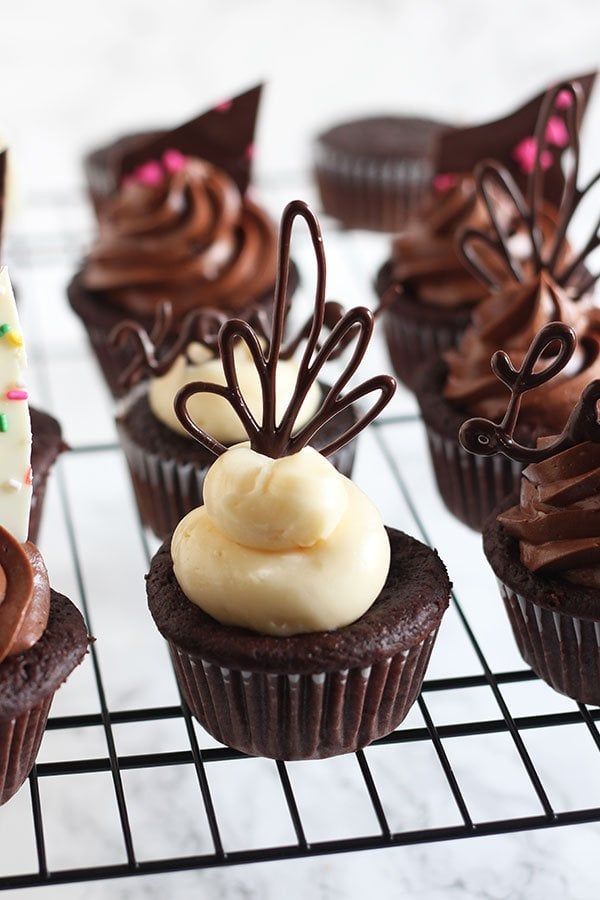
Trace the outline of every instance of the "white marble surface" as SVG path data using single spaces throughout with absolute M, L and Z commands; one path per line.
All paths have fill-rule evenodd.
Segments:
M 129 0 L 82 4 L 65 0 L 25 2 L 4 15 L 0 129 L 14 145 L 19 194 L 10 234 L 10 253 L 31 346 L 33 395 L 59 415 L 73 446 L 113 440 L 110 404 L 87 351 L 79 325 L 66 308 L 63 288 L 89 234 L 89 218 L 80 200 L 78 160 L 82 149 L 122 128 L 179 119 L 263 75 L 270 80 L 260 131 L 258 171 L 264 199 L 276 216 L 292 195 L 312 196 L 296 175 L 306 163 L 309 136 L 321 125 L 343 114 L 380 108 L 425 110 L 462 119 L 499 113 L 548 79 L 598 63 L 600 8 L 596 2 L 407 2 L 282 2 L 160 3 Z M 596 856 L 600 827 L 595 825 L 333 857 L 46 889 L 36 896 L 59 898 L 239 898 L 344 900 L 374 895 L 432 900 L 594 898 L 598 895 Z M 77 529 L 80 558 L 109 706 L 116 710 L 178 702 L 165 651 L 145 611 L 143 581 L 145 561 L 123 463 L 117 453 L 101 452 L 69 456 L 61 466 Z M 522 668 L 477 538 L 446 515 L 432 483 L 420 424 L 386 426 L 382 436 L 409 486 L 432 540 L 447 561 L 457 591 L 490 664 L 499 671 Z M 41 790 L 50 868 L 125 861 L 110 776 L 102 774 L 42 779 Z M 192 768 L 128 771 L 123 778 L 139 859 L 211 851 L 210 838 Z M 291 841 L 293 836 L 273 764 L 266 761 L 211 763 L 208 774 L 227 850 Z M 457 824 L 459 820 L 438 761 L 429 742 L 366 751 L 393 830 Z M 477 821 L 539 813 L 539 806 L 512 743 L 505 734 L 444 741 L 472 814 Z M 296 766 L 289 767 L 309 841 L 376 832 L 376 823 L 354 758 Z M 522 733 L 556 810 L 600 806 L 600 757 L 584 725 Z M 385 253 L 385 240 L 367 235 L 340 235 L 326 226 L 330 295 L 352 303 L 372 300 L 368 280 Z M 387 521 L 417 535 L 418 528 L 372 433 L 361 440 L 355 477 L 380 506 Z M 0 812 L 0 874 L 29 871 L 36 864 L 28 787 Z M 41 543 L 55 584 L 78 601 L 79 592 L 56 478 L 50 488 Z M 480 673 L 480 667 L 454 609 L 446 617 L 428 674 L 431 678 Z M 114 727 L 115 741 L 121 755 L 189 748 L 181 720 Z M 498 708 L 487 687 L 426 695 L 436 724 L 498 718 Z M 106 742 L 101 728 L 46 733 L 40 761 L 106 756 Z M 537 682 L 502 688 L 513 716 L 575 709 L 574 705 Z M 57 697 L 54 715 L 99 711 L 89 658 Z M 600 93 L 591 108 L 586 129 L 586 167 L 597 165 L 600 136 Z M 383 347 L 376 345 L 367 361 L 370 372 L 386 363 Z M 400 392 L 392 412 L 413 412 L 412 398 Z M 295 252 L 307 273 L 311 259 L 302 241 Z M 422 726 L 422 715 L 415 708 L 404 727 Z M 105 563 L 119 559 L 118 578 Z M 197 730 L 203 747 L 212 742 Z

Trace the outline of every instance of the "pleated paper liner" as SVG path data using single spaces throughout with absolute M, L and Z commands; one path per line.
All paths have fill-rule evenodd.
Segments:
M 54 696 L 53 691 L 38 704 L 20 715 L 12 719 L 0 721 L 0 805 L 6 803 L 21 787 L 33 768 L 45 729 L 51 704 Z

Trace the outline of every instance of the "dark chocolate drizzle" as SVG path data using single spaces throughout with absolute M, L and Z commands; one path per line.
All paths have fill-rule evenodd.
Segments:
M 358 400 L 377 391 L 379 395 L 371 407 L 349 428 L 319 451 L 327 457 L 347 444 L 377 416 L 393 396 L 396 384 L 392 376 L 380 375 L 369 379 L 342 396 L 341 393 L 357 370 L 369 344 L 374 325 L 374 317 L 366 307 L 353 308 L 339 317 L 323 340 L 320 336 L 328 314 L 328 305 L 325 300 L 326 264 L 320 227 L 313 213 L 302 200 L 289 202 L 282 215 L 279 238 L 278 263 L 270 338 L 266 352 L 261 345 L 259 330 L 239 319 L 231 319 L 221 326 L 218 337 L 219 350 L 226 379 L 226 386 L 194 381 L 181 389 L 175 398 L 175 411 L 186 432 L 217 457 L 228 449 L 195 424 L 188 412 L 187 403 L 194 394 L 205 392 L 225 397 L 239 417 L 247 433 L 252 449 L 273 459 L 299 452 L 329 422 Z M 282 344 L 288 304 L 287 297 L 292 226 L 297 217 L 303 218 L 308 227 L 317 263 L 314 314 L 299 334 L 287 345 Z M 324 397 L 315 416 L 293 435 L 297 417 L 309 391 L 325 363 L 351 342 L 355 344 L 345 368 Z M 234 359 L 234 347 L 239 340 L 245 342 L 254 362 L 260 379 L 262 395 L 262 417 L 260 423 L 253 417 L 240 390 Z M 276 423 L 276 373 L 279 360 L 290 356 L 304 338 L 307 342 L 300 361 L 297 384 L 280 422 Z M 341 308 L 336 304 L 330 307 L 329 316 L 339 314 Z
M 552 88 L 545 95 L 535 129 L 536 154 L 533 168 L 527 179 L 526 192 L 522 192 L 506 167 L 493 160 L 485 160 L 476 166 L 474 173 L 478 190 L 489 214 L 491 231 L 468 227 L 459 235 L 459 248 L 465 265 L 490 288 L 498 289 L 504 282 L 504 276 L 519 282 L 526 281 L 527 274 L 511 247 L 509 232 L 503 225 L 498 212 L 500 202 L 512 204 L 516 215 L 516 229 L 525 231 L 530 244 L 529 260 L 535 273 L 548 272 L 559 286 L 569 288 L 570 297 L 577 299 L 589 290 L 600 277 L 600 273 L 581 275 L 581 268 L 587 258 L 600 243 L 600 220 L 580 252 L 567 258 L 566 236 L 568 228 L 583 199 L 595 186 L 600 179 L 600 171 L 582 188 L 577 187 L 580 157 L 579 131 L 583 112 L 583 91 L 577 83 L 563 82 Z M 565 149 L 572 153 L 572 164 L 564 180 L 559 206 L 555 234 L 543 245 L 540 217 L 543 213 L 545 173 L 543 161 L 548 151 L 548 121 L 556 112 L 558 94 L 568 94 L 572 101 L 565 111 L 565 123 L 568 139 Z M 499 263 L 497 270 L 486 265 L 484 255 L 478 251 L 482 246 L 494 255 Z M 496 184 L 496 201 L 490 188 Z
M 514 433 L 517 423 L 522 395 L 549 381 L 565 368 L 575 352 L 577 341 L 574 330 L 563 323 L 552 322 L 540 330 L 530 345 L 520 369 L 514 368 L 507 353 L 498 350 L 492 358 L 491 364 L 495 375 L 509 388 L 511 395 L 505 415 L 499 425 L 485 418 L 471 418 L 462 425 L 459 434 L 459 440 L 464 449 L 476 455 L 489 456 L 501 453 L 510 459 L 523 463 L 540 462 L 584 441 L 600 441 L 600 424 L 598 420 L 597 405 L 600 398 L 600 380 L 596 379 L 588 384 L 570 415 L 562 432 L 554 440 L 536 448 L 523 446 L 514 440 Z M 558 343 L 558 349 L 544 368 L 536 370 L 536 366 Z

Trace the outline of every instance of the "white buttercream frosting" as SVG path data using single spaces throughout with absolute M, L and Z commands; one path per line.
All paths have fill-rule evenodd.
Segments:
M 187 349 L 187 358 L 181 355 L 165 375 L 150 379 L 149 390 L 149 402 L 154 415 L 164 424 L 177 433 L 188 436 L 174 412 L 174 400 L 179 390 L 190 382 L 201 381 L 222 385 L 226 383 L 221 361 L 200 343 L 192 343 Z M 236 444 L 246 439 L 246 433 L 238 417 L 227 400 L 212 393 L 198 393 L 188 401 L 188 411 L 196 424 L 223 444 Z M 250 353 L 244 343 L 239 343 L 234 352 L 234 356 L 241 393 L 254 417 L 259 421 L 262 413 L 262 400 L 260 380 Z M 298 366 L 293 360 L 280 360 L 277 367 L 276 389 L 277 393 L 276 416 L 280 419 L 291 399 L 298 377 Z M 321 401 L 321 390 L 316 383 L 311 389 L 296 420 L 297 430 L 313 416 Z
M 247 445 L 237 445 L 220 456 L 209 471 L 204 484 L 205 505 L 190 512 L 175 529 L 171 547 L 175 576 L 187 598 L 223 624 L 237 625 L 265 634 L 280 636 L 340 628 L 358 619 L 374 602 L 387 579 L 390 559 L 389 539 L 375 505 L 348 479 L 336 471 L 330 462 L 309 446 L 291 456 L 275 460 L 252 451 Z

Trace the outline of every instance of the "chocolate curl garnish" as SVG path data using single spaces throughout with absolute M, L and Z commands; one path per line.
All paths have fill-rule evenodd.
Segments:
M 199 393 L 213 393 L 227 400 L 241 420 L 253 450 L 276 459 L 298 452 L 329 422 L 358 400 L 376 391 L 379 395 L 370 408 L 357 422 L 320 450 L 325 456 L 334 453 L 351 440 L 374 419 L 390 400 L 395 390 L 395 379 L 384 375 L 374 377 L 342 396 L 342 392 L 362 361 L 373 331 L 374 317 L 368 309 L 360 307 L 348 311 L 339 318 L 340 307 L 327 304 L 325 300 L 325 280 L 326 266 L 321 233 L 317 219 L 303 201 L 292 201 L 284 210 L 280 226 L 278 265 L 270 339 L 264 351 L 258 332 L 249 323 L 236 319 L 229 320 L 220 329 L 218 343 L 227 385 L 193 382 L 181 389 L 175 400 L 175 410 L 181 424 L 195 440 L 218 457 L 228 449 L 193 422 L 187 407 L 190 398 Z M 306 345 L 300 361 L 296 386 L 280 422 L 276 422 L 276 373 L 279 360 L 291 356 L 290 345 L 284 347 L 283 338 L 287 307 L 287 296 L 292 226 L 297 217 L 303 218 L 308 226 L 317 264 L 314 314 L 291 344 L 294 350 L 304 338 Z M 344 370 L 322 400 L 316 415 L 294 435 L 294 427 L 303 404 L 325 363 L 339 354 L 340 349 L 354 342 L 354 346 Z M 260 379 L 262 402 L 262 415 L 260 423 L 254 418 L 240 390 L 233 351 L 240 340 L 246 344 Z M 328 315 L 338 319 L 323 340 L 321 334 Z
M 548 382 L 563 370 L 573 355 L 577 342 L 574 330 L 563 323 L 553 322 L 541 329 L 533 340 L 519 369 L 514 368 L 507 354 L 503 351 L 497 351 L 492 358 L 492 368 L 496 376 L 509 388 L 511 395 L 504 418 L 499 425 L 485 418 L 473 418 L 466 421 L 460 429 L 459 440 L 465 450 L 476 455 L 491 456 L 500 453 L 512 460 L 522 463 L 540 462 L 577 444 L 587 441 L 600 441 L 600 425 L 597 414 L 597 404 L 600 399 L 600 380 L 593 381 L 586 387 L 560 435 L 551 443 L 539 448 L 524 447 L 513 439 L 523 394 Z M 536 371 L 536 367 L 552 347 L 557 344 L 558 351 L 544 368 Z
M 583 199 L 600 179 L 600 171 L 580 190 L 577 185 L 580 159 L 579 131 L 585 102 L 581 87 L 576 83 L 563 82 L 546 93 L 537 122 L 534 138 L 535 158 L 524 195 L 505 166 L 492 160 L 486 160 L 477 165 L 474 172 L 477 188 L 489 214 L 491 231 L 469 228 L 462 231 L 458 239 L 459 251 L 467 268 L 491 288 L 499 288 L 507 277 L 521 283 L 527 276 L 511 244 L 511 234 L 501 223 L 498 211 L 501 204 L 508 203 L 514 210 L 513 230 L 525 232 L 530 244 L 529 260 L 535 272 L 547 271 L 561 288 L 568 285 L 574 299 L 581 297 L 600 278 L 600 273 L 574 279 L 585 260 L 600 243 L 600 219 L 579 254 L 564 264 L 567 231 Z M 556 227 L 552 239 L 543 247 L 544 181 L 553 122 L 559 110 L 564 110 L 565 143 L 561 150 L 570 150 L 572 163 L 564 182 Z M 500 265 L 492 268 L 485 262 L 490 253 Z
M 226 317 L 223 313 L 213 309 L 199 308 L 188 313 L 182 322 L 174 342 L 170 343 L 166 340 L 171 332 L 173 321 L 172 304 L 168 301 L 163 301 L 158 305 L 150 334 L 138 321 L 126 320 L 116 326 L 109 335 L 109 341 L 114 347 L 123 346 L 129 343 L 134 346 L 135 352 L 131 360 L 119 377 L 119 384 L 130 388 L 145 377 L 163 375 L 171 368 L 178 356 L 186 350 L 190 343 L 195 342 L 202 344 L 214 354 L 218 353 L 218 332 Z

